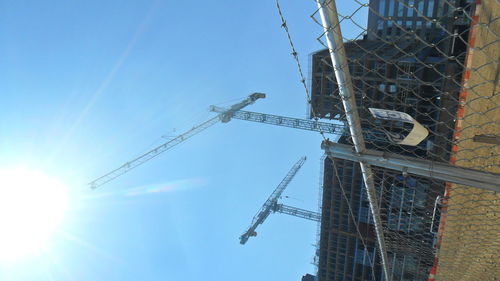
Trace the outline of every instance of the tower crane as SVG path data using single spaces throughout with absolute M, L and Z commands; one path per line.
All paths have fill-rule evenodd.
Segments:
M 90 187 L 94 189 L 122 175 L 168 150 L 176 145 L 181 143 L 204 130 L 220 121 L 224 123 L 229 122 L 233 113 L 253 103 L 258 99 L 265 98 L 265 94 L 261 93 L 254 93 L 242 101 L 233 105 L 228 109 L 222 111 L 216 116 L 198 125 L 170 140 L 134 159 L 125 163 L 116 169 L 94 180 L 89 183 Z
M 250 226 L 247 231 L 240 236 L 240 244 L 245 244 L 250 237 L 257 235 L 256 231 L 257 227 L 265 221 L 271 212 L 278 212 L 316 221 L 320 221 L 321 217 L 319 213 L 309 211 L 281 204 L 278 204 L 278 200 L 285 189 L 306 160 L 305 155 L 293 166 L 277 187 L 265 202 L 259 211 L 254 217 Z
M 210 111 L 218 113 L 218 115 L 198 125 L 155 148 L 128 162 L 89 183 L 90 187 L 94 189 L 124 174 L 142 164 L 148 161 L 178 144 L 181 143 L 220 121 L 223 123 L 229 122 L 232 118 L 249 121 L 299 129 L 319 132 L 341 136 L 344 132 L 346 127 L 344 124 L 338 124 L 322 122 L 315 120 L 303 119 L 260 113 L 241 110 L 245 107 L 253 103 L 258 99 L 265 98 L 265 94 L 261 93 L 253 93 L 246 99 L 228 108 L 224 108 L 212 105 Z M 387 141 L 383 132 L 372 131 L 367 133 L 366 139 L 375 139 L 379 141 Z

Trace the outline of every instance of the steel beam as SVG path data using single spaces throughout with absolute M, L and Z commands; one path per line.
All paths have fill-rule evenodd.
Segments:
M 417 175 L 437 180 L 484 189 L 497 192 L 500 192 L 500 174 L 490 173 L 472 169 L 459 167 L 444 163 L 391 153 L 368 149 L 358 153 L 354 151 L 352 146 L 327 141 L 323 141 L 321 146 L 328 155 L 338 158 L 359 162 L 363 162 L 372 165 L 411 174 Z

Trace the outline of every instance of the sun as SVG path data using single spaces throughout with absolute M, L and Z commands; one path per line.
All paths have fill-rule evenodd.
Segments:
M 49 236 L 54 232 L 61 221 L 68 204 L 67 191 L 65 186 L 57 180 L 37 171 L 21 168 L 13 168 L 11 169 L 0 169 L 0 262 L 10 262 L 15 261 L 21 258 L 38 252 L 44 247 Z

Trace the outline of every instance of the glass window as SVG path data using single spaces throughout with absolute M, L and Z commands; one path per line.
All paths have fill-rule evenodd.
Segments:
M 408 12 L 407 16 L 409 17 L 413 17 L 414 8 L 413 10 L 414 2 L 414 0 L 409 0 L 408 3 L 408 4 L 410 8 L 408 8 Z
M 397 88 L 396 89 L 396 85 L 392 85 L 394 84 L 390 85 L 389 86 L 389 92 L 394 93 L 395 93 Z
M 378 30 L 383 30 L 384 22 L 384 20 L 378 20 L 377 29 Z
M 418 3 L 418 5 L 417 9 L 419 13 L 419 15 L 423 15 L 424 13 L 424 0 L 420 0 Z
M 359 222 L 369 223 L 369 218 L 370 216 L 369 209 L 365 207 L 360 207 L 359 209 L 359 213 L 358 218 Z
M 379 9 L 378 11 L 380 15 L 386 15 L 385 12 L 385 4 L 386 0 L 380 0 L 379 5 Z
M 374 253 L 372 252 L 368 252 L 364 250 L 363 251 L 363 264 L 367 266 L 371 266 L 371 263 L 374 259 Z M 358 249 L 357 251 L 359 251 Z
M 404 6 L 402 2 L 398 1 L 398 17 L 402 17 L 403 15 L 403 13 L 406 7 Z
M 431 0 L 428 2 L 427 17 L 431 17 L 433 16 L 434 4 L 434 0 Z
M 396 6 L 395 0 L 389 0 L 389 10 L 387 15 L 390 16 L 394 16 L 394 12 L 395 4 Z

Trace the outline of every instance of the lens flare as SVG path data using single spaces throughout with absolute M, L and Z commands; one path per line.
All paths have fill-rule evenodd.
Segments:
M 19 168 L 12 169 L 0 169 L 0 262 L 10 262 L 15 261 L 27 255 L 35 253 L 44 247 L 48 238 L 56 229 L 63 217 L 64 213 L 67 208 L 67 195 L 65 186 L 56 180 L 40 172 Z
M 195 179 L 185 179 L 167 182 L 165 183 L 148 185 L 134 188 L 126 192 L 124 195 L 128 197 L 148 194 L 158 193 L 162 193 L 180 190 L 185 190 L 206 185 L 206 180 L 194 178 Z

